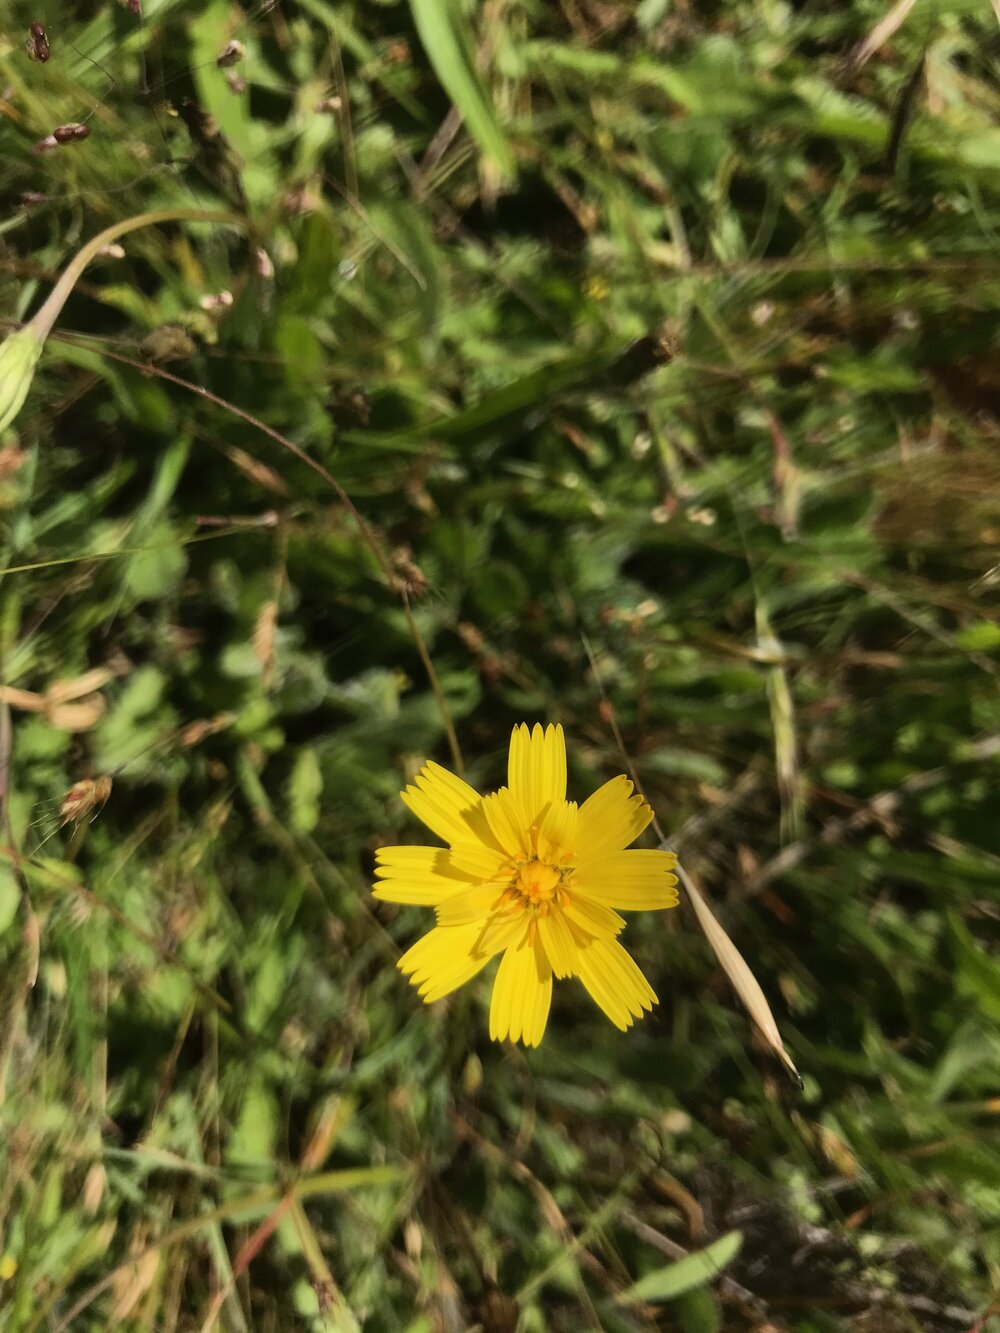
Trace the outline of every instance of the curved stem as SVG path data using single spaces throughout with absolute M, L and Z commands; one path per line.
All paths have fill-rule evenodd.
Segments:
M 323 477 L 357 522 L 365 542 L 372 553 L 388 586 L 399 593 L 407 623 L 427 672 L 433 693 L 440 712 L 453 760 L 459 774 L 464 774 L 464 766 L 457 736 L 445 696 L 405 591 L 399 588 L 389 560 L 369 526 L 341 486 L 326 469 L 297 446 L 249 414 L 203 389 L 178 378 L 161 369 L 157 372 L 165 378 L 188 388 L 217 403 L 270 435 Z M 35 332 L 40 347 L 45 342 L 76 283 L 89 262 L 110 242 L 131 231 L 169 221 L 196 221 L 226 223 L 247 228 L 247 221 L 240 215 L 224 211 L 192 208 L 174 208 L 150 211 L 113 224 L 88 241 L 69 262 L 42 306 L 26 326 Z
M 37 333 L 40 343 L 45 341 L 81 274 L 94 257 L 108 244 L 131 231 L 169 221 L 198 221 L 235 224 L 246 227 L 246 220 L 237 214 L 224 211 L 193 208 L 172 208 L 146 212 L 113 224 L 89 240 L 68 263 L 45 302 L 27 325 Z

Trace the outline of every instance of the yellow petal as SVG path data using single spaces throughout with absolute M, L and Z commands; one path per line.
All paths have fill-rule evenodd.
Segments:
M 503 956 L 495 978 L 490 1007 L 490 1036 L 496 1040 L 522 1040 L 526 1046 L 537 1046 L 543 1035 L 551 1002 L 552 970 L 544 953 L 537 942 L 533 944 L 526 941 L 520 946 L 508 948 Z
M 658 1000 L 638 966 L 624 948 L 616 940 L 596 939 L 588 947 L 579 950 L 577 972 L 587 991 L 616 1027 L 624 1031 Z
M 385 847 L 376 852 L 376 881 L 371 890 L 377 899 L 403 904 L 435 905 L 444 899 L 469 887 L 472 877 L 455 867 L 446 849 L 426 847 Z
M 569 892 L 561 909 L 570 922 L 588 936 L 602 936 L 614 939 L 626 926 L 626 920 L 610 908 Z
M 479 804 L 462 815 L 467 827 L 464 841 L 453 844 L 464 848 L 478 845 L 484 854 L 489 854 L 499 861 L 507 859 L 507 855 L 492 830 L 487 819 L 481 798 Z
M 479 794 L 464 781 L 430 760 L 401 795 L 402 800 L 416 817 L 446 842 L 468 841 L 470 837 L 470 821 L 466 816 L 476 810 L 482 800 Z
M 575 802 L 553 801 L 548 805 L 539 828 L 537 843 L 538 857 L 555 865 L 567 861 L 571 858 L 575 849 L 577 837 L 578 809 Z
M 566 919 L 558 908 L 537 919 L 537 927 L 540 940 L 552 970 L 557 978 L 563 978 L 575 975 L 578 951 L 578 947 Z
M 671 873 L 677 858 L 671 853 L 660 850 L 642 850 L 634 849 L 620 852 L 578 865 L 573 874 L 573 887 L 578 895 L 583 895 L 592 902 L 624 910 L 651 910 L 677 906 L 676 876 Z
M 632 796 L 633 784 L 625 776 L 619 776 L 606 783 L 588 798 L 580 808 L 576 854 L 580 860 L 602 857 L 628 847 L 648 825 L 652 818 L 652 811 L 638 795 Z
M 502 888 L 494 884 L 469 887 L 438 904 L 437 921 L 440 926 L 455 926 L 477 922 L 481 925 L 496 907 L 503 892 Z
M 417 989 L 427 1004 L 456 989 L 477 974 L 493 954 L 477 951 L 475 946 L 482 929 L 479 924 L 449 927 L 435 927 L 413 945 L 400 959 L 397 966 Z
M 464 873 L 474 882 L 484 882 L 502 875 L 508 880 L 512 872 L 509 867 L 507 856 L 502 850 L 483 845 L 481 841 L 452 844 L 450 861 L 455 870 Z M 485 815 L 482 822 L 486 824 Z
M 529 919 L 522 906 L 516 906 L 499 910 L 491 916 L 483 927 L 476 946 L 477 950 L 493 955 L 500 951 L 513 945 L 520 944 L 527 936 Z
M 539 723 L 529 732 L 527 725 L 521 724 L 513 729 L 509 751 L 508 786 L 519 809 L 522 822 L 529 828 L 540 821 L 545 808 L 550 802 L 566 800 L 566 751 L 562 725 L 550 725 L 543 730 Z
M 492 834 L 508 856 L 515 858 L 526 858 L 529 854 L 527 834 L 528 830 L 521 817 L 519 809 L 508 788 L 501 788 L 496 792 L 482 799 L 482 808 Z

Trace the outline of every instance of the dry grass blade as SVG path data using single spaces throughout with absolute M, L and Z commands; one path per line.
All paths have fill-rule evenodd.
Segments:
M 717 958 L 758 1030 L 798 1087 L 802 1086 L 801 1077 L 786 1050 L 768 1002 L 752 971 L 714 915 L 707 902 L 689 875 L 678 864 L 677 873 L 688 894 L 699 923 Z
M 872 29 L 851 55 L 848 65 L 852 71 L 858 70 L 897 32 L 915 6 L 917 0 L 897 0 L 897 2 Z

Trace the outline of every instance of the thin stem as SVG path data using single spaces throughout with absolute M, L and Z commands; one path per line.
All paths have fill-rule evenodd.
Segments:
M 252 414 L 205 388 L 163 369 L 105 349 L 103 354 L 114 360 L 177 385 L 215 404 L 269 437 L 319 475 L 332 490 L 353 519 L 387 586 L 399 596 L 407 624 L 425 669 L 438 707 L 454 765 L 459 775 L 464 775 L 464 765 L 457 735 L 445 695 L 422 634 L 413 614 L 407 593 L 395 573 L 373 530 L 337 479 L 319 462 L 282 434 Z
M 69 262 L 42 306 L 29 322 L 29 326 L 35 330 L 42 342 L 48 337 L 65 303 L 85 268 L 102 249 L 120 236 L 144 227 L 172 221 L 198 221 L 230 224 L 247 228 L 248 222 L 238 214 L 219 210 L 208 210 L 193 208 L 172 208 L 147 212 L 114 223 L 89 240 Z

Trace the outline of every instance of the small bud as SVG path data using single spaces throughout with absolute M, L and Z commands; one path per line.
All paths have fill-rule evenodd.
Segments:
M 266 250 L 257 246 L 254 250 L 254 265 L 257 275 L 264 280 L 270 280 L 274 278 L 275 273 L 274 264 Z
M 212 312 L 231 307 L 234 302 L 233 294 L 226 289 L 218 293 L 207 294 L 199 299 L 199 307 L 206 312 Z
M 227 68 L 238 63 L 245 56 L 245 46 L 237 40 L 230 40 L 223 48 L 216 59 L 216 63 L 219 68 Z
M 28 325 L 8 336 L 0 346 L 0 432 L 6 430 L 16 418 L 27 396 L 42 350 L 43 342 L 34 328 Z

